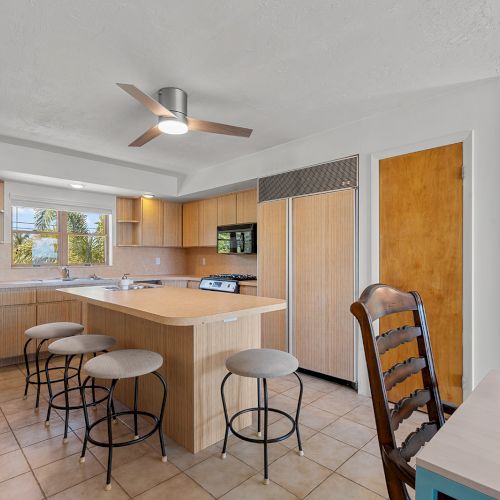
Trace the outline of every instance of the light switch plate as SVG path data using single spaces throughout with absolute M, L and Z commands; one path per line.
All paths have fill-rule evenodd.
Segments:
M 155 259 L 155 263 L 156 265 L 160 265 L 161 261 L 160 257 L 156 257 Z

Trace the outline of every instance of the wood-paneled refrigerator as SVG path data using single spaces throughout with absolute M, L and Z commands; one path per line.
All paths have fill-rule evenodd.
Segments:
M 258 204 L 258 295 L 288 299 L 288 311 L 264 314 L 262 320 L 262 346 L 289 351 L 298 358 L 301 368 L 356 383 L 356 349 L 354 320 L 348 309 L 355 298 L 356 288 L 356 189 L 341 189 L 334 191 L 263 201 Z

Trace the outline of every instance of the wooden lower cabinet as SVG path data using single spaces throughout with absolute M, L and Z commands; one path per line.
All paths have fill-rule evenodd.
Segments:
M 22 356 L 26 339 L 24 333 L 30 327 L 50 322 L 64 321 L 82 323 L 82 307 L 80 302 L 68 299 L 65 295 L 52 288 L 21 288 L 0 290 L 0 365 L 16 364 Z M 31 342 L 29 353 L 34 353 L 36 342 Z M 47 351 L 47 343 L 45 343 L 42 351 Z
M 245 295 L 251 295 L 256 296 L 257 294 L 257 287 L 253 286 L 250 286 L 240 285 L 240 294 Z
M 38 304 L 36 305 L 37 312 L 36 325 L 52 322 L 64 321 L 69 322 L 81 323 L 82 318 L 81 303 L 78 301 L 60 301 L 62 302 Z
M 3 359 L 15 358 L 23 353 L 24 344 L 26 339 L 24 334 L 25 330 L 36 324 L 36 304 L 24 304 L 22 305 L 13 305 L 0 307 L 0 360 Z M 34 352 L 33 345 L 29 352 Z

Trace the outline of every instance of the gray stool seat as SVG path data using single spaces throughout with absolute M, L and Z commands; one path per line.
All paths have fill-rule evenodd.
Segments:
M 29 338 L 34 339 L 43 339 L 47 340 L 49 339 L 69 337 L 80 334 L 84 331 L 84 326 L 78 323 L 66 322 L 54 322 L 52 323 L 47 323 L 35 326 L 30 328 L 25 331 L 25 335 Z
M 50 353 L 57 355 L 76 355 L 99 352 L 107 350 L 115 344 L 116 340 L 112 337 L 104 335 L 96 335 L 78 335 L 57 340 L 49 345 L 48 349 Z
M 248 349 L 234 354 L 227 358 L 226 363 L 227 370 L 240 376 L 256 378 L 271 378 L 283 376 L 293 373 L 297 370 L 299 365 L 298 361 L 293 355 L 279 350 L 269 349 Z
M 104 379 L 118 379 L 136 377 L 150 373 L 155 371 L 163 365 L 163 358 L 160 354 L 151 351 L 136 349 L 127 349 L 125 350 L 119 350 L 99 355 L 85 363 L 84 368 L 88 375 L 92 377 Z

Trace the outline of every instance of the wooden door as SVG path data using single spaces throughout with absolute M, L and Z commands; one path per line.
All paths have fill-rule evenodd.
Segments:
M 458 403 L 462 400 L 462 181 L 462 143 L 412 153 L 380 161 L 380 281 L 404 290 L 416 290 L 421 294 L 425 306 L 438 381 L 442 399 Z M 408 344 L 388 352 L 382 359 L 384 369 L 410 356 L 418 356 L 415 346 Z M 421 381 L 415 375 L 394 388 L 389 395 L 394 402 L 422 385 Z M 390 329 L 398 322 L 398 318 L 388 317 L 381 320 L 380 333 Z M 411 316 L 404 320 L 411 322 Z
M 251 190 L 244 191 L 236 193 L 237 205 L 237 223 L 255 223 L 257 219 L 257 192 L 255 188 Z
M 199 246 L 199 201 L 192 202 L 183 204 L 183 247 L 195 247 Z
M 168 201 L 163 201 L 163 246 L 168 247 L 182 247 L 182 204 Z
M 218 226 L 236 224 L 236 193 L 231 193 L 226 195 L 218 197 L 217 201 L 218 205 Z
M 199 201 L 199 237 L 198 246 L 203 247 L 213 247 L 217 246 L 217 221 L 218 213 L 217 198 L 210 198 Z
M 301 367 L 306 369 L 351 381 L 355 381 L 354 366 L 354 319 L 350 313 L 350 306 L 354 299 L 355 261 L 355 190 L 346 190 L 292 199 L 292 335 L 294 343 L 294 354 L 298 359 Z
M 142 198 L 141 203 L 142 208 L 141 229 L 142 236 L 141 241 L 141 246 L 159 247 L 163 246 L 163 208 L 162 201 L 157 199 L 152 199 Z
M 287 200 L 278 200 L 259 204 L 257 212 L 258 250 L 258 296 L 286 299 L 287 246 Z M 261 323 L 262 347 L 283 350 L 287 351 L 286 324 L 286 311 L 277 311 L 263 314 Z

